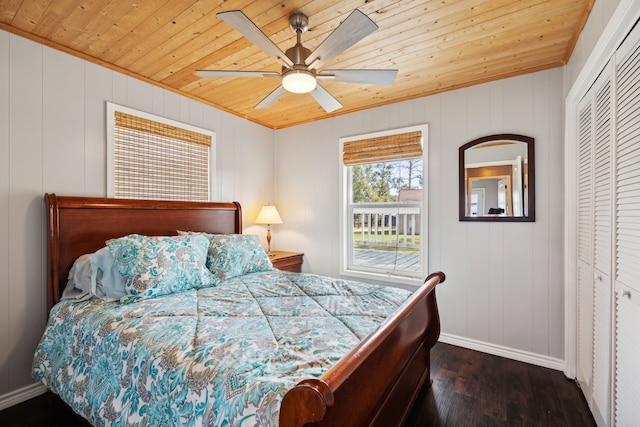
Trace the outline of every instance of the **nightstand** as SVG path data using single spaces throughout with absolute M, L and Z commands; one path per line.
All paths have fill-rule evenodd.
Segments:
M 269 257 L 274 267 L 281 270 L 285 271 L 294 272 L 301 272 L 301 267 L 303 260 L 303 253 L 280 251 L 273 251 L 276 255 Z

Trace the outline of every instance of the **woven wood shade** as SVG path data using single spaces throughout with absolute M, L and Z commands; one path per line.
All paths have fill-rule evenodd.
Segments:
M 159 122 L 116 111 L 115 116 L 114 143 L 114 179 L 115 197 L 141 199 L 204 201 L 209 201 L 209 153 L 211 145 L 211 136 Z
M 343 161 L 346 166 L 373 163 L 419 158 L 423 156 L 422 137 L 422 131 L 413 131 L 404 133 L 345 142 L 343 146 Z

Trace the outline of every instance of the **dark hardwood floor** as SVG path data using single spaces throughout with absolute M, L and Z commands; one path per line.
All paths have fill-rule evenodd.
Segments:
M 596 426 L 581 392 L 574 381 L 566 379 L 562 372 L 539 367 L 446 344 L 437 343 L 432 352 L 432 387 L 423 390 L 405 427 L 432 427 L 501 426 L 589 427 Z M 83 425 L 81 420 L 53 394 L 47 393 L 0 412 L 0 427 L 74 427 Z
M 437 342 L 431 353 L 431 360 L 433 384 L 421 392 L 405 427 L 419 427 L 504 426 L 587 427 L 596 426 L 582 393 L 575 382 L 566 378 L 562 372 Z

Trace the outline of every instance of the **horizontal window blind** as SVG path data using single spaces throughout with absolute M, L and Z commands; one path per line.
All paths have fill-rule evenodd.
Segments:
M 344 165 L 349 166 L 372 163 L 386 162 L 396 160 L 404 160 L 417 158 L 421 158 L 423 154 L 422 135 L 422 131 L 414 131 L 410 132 L 343 142 L 343 159 Z
M 124 113 L 120 111 L 115 111 L 114 146 L 114 181 L 115 197 L 124 198 L 201 201 L 209 201 L 209 153 L 211 145 L 211 136 L 175 126 Z

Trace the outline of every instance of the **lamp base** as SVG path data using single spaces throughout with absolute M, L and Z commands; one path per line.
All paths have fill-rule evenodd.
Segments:
M 267 224 L 267 236 L 266 236 L 268 248 L 267 246 L 267 254 L 269 257 L 273 257 L 275 256 L 275 252 L 272 252 L 270 246 L 271 241 L 270 224 Z

